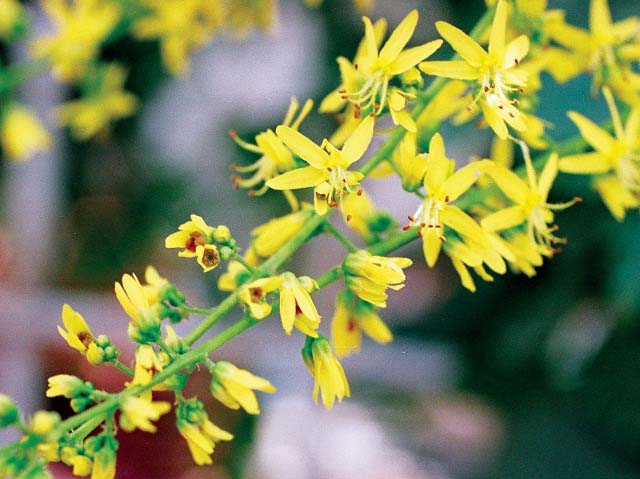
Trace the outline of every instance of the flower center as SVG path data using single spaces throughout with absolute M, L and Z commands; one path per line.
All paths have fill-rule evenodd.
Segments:
M 191 233 L 190 233 L 189 237 L 185 243 L 185 249 L 191 252 L 195 253 L 197 245 L 205 245 L 206 243 L 205 239 L 203 238 L 202 233 L 196 231 Z

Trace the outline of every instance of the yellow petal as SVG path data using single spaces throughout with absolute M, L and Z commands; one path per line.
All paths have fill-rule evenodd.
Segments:
M 409 113 L 405 110 L 398 110 L 390 109 L 392 119 L 395 125 L 399 125 L 406 129 L 407 131 L 416 133 L 417 127 L 414 121 Z
M 374 28 L 369 18 L 367 17 L 363 17 L 363 21 L 365 26 L 364 49 L 364 60 L 368 65 L 372 65 L 378 58 L 378 51 L 376 37 Z
M 293 291 L 289 288 L 283 288 L 280 292 L 280 299 L 279 306 L 282 325 L 286 334 L 291 334 L 296 316 L 296 303 Z
M 559 170 L 565 173 L 580 174 L 595 174 L 604 173 L 610 170 L 611 164 L 608 158 L 600 152 L 591 152 L 589 153 L 572 155 L 562 158 L 559 163 Z
M 506 125 L 504 121 L 494 108 L 490 106 L 484 102 L 480 104 L 485 119 L 489 125 L 499 138 L 504 139 L 508 138 L 508 130 Z
M 387 325 L 379 318 L 377 314 L 368 314 L 360 318 L 360 326 L 366 335 L 375 341 L 381 344 L 387 344 L 393 340 L 393 336 Z
M 488 231 L 500 231 L 522 224 L 526 219 L 523 208 L 520 206 L 513 206 L 499 211 L 488 216 L 481 220 L 482 229 L 483 228 Z
M 507 16 L 507 5 L 505 1 L 499 0 L 496 9 L 494 18 L 492 24 L 488 48 L 489 55 L 495 60 L 500 60 L 503 58 L 505 47 L 505 40 Z
M 487 60 L 488 54 L 478 43 L 461 30 L 454 26 L 444 21 L 437 21 L 436 26 L 439 33 L 466 62 L 475 67 L 480 67 Z
M 568 115 L 573 122 L 575 123 L 584 139 L 596 150 L 606 155 L 612 155 L 615 150 L 616 141 L 612 136 L 590 120 L 577 112 L 569 111 Z
M 413 34 L 418 20 L 418 12 L 414 9 L 405 17 L 392 33 L 383 47 L 380 51 L 378 59 L 382 65 L 387 65 L 394 61 L 408 42 Z
M 627 209 L 636 208 L 640 205 L 640 201 L 627 191 L 616 177 L 612 176 L 608 176 L 596 181 L 594 185 L 607 207 L 616 220 L 620 222 L 624 220 Z
M 538 185 L 538 191 L 544 201 L 546 201 L 549 192 L 558 172 L 558 155 L 554 151 L 550 156 L 546 162 L 543 170 L 540 175 Z
M 419 64 L 419 68 L 426 74 L 448 78 L 462 80 L 473 80 L 479 78 L 480 74 L 478 70 L 475 66 L 471 65 L 465 61 L 427 61 Z
M 589 25 L 592 33 L 597 36 L 608 36 L 612 35 L 612 23 L 611 16 L 608 4 L 608 0 L 591 0 L 590 5 Z
M 423 254 L 425 258 L 427 264 L 430 268 L 434 266 L 437 261 L 442 245 L 442 241 L 438 235 L 431 232 L 426 228 L 422 228 L 423 246 Z
M 268 187 L 277 190 L 287 190 L 313 187 L 324 181 L 325 177 L 322 171 L 312 166 L 301 168 L 289 171 L 273 178 L 266 183 Z
M 358 160 L 366 151 L 372 139 L 375 121 L 373 117 L 367 116 L 358 126 L 348 139 L 346 140 L 342 150 L 342 154 L 348 165 Z
M 328 156 L 321 148 L 308 138 L 292 128 L 280 124 L 276 129 L 276 133 L 281 140 L 297 155 L 312 166 L 318 169 L 324 168 L 328 160 Z
M 408 49 L 399 54 L 392 64 L 387 67 L 386 72 L 387 75 L 398 75 L 408 70 L 433 54 L 442 45 L 443 41 L 438 39 L 419 46 Z
M 472 277 L 464 263 L 459 259 L 451 256 L 451 262 L 459 276 L 461 280 L 462 285 L 467 289 L 472 292 L 476 292 L 476 287 Z
M 474 184 L 480 176 L 483 163 L 479 162 L 475 162 L 475 163 L 467 165 L 457 171 L 442 184 L 442 191 L 449 197 L 449 201 L 454 201 Z
M 520 204 L 524 202 L 528 191 L 528 187 L 520 177 L 510 170 L 496 163 L 487 163 L 485 167 L 485 171 L 493 179 L 504 194 L 513 201 Z
M 530 44 L 528 37 L 524 35 L 522 35 L 508 43 L 504 55 L 503 68 L 508 68 L 518 64 L 527 55 Z

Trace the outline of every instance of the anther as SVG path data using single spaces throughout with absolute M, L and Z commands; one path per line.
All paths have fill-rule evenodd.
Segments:
M 358 70 L 359 66 L 356 62 L 354 65 L 354 69 L 357 70 Z
M 517 58 L 514 60 L 516 65 L 520 65 L 518 64 L 520 63 L 518 59 Z
M 440 238 L 439 238 L 442 243 L 443 241 L 443 243 L 447 241 L 446 237 L 444 236 L 440 236 Z
M 573 202 L 577 204 L 578 203 L 582 203 L 583 201 L 584 200 L 580 197 L 574 197 L 573 200 Z
M 421 230 L 418 230 L 416 234 L 417 234 L 418 237 L 422 237 L 423 235 Z
M 363 193 L 363 189 L 359 188 L 361 189 L 358 189 L 356 193 L 357 195 L 358 196 L 362 196 Z
M 446 195 L 444 199 L 445 204 L 446 203 L 449 203 L 449 195 Z
M 236 131 L 232 129 L 228 131 L 228 133 L 231 138 L 236 138 L 238 135 Z
M 332 202 L 328 202 L 328 206 L 332 208 L 336 207 L 338 206 L 338 202 L 336 201 L 330 201 Z
M 344 89 L 340 89 L 339 88 L 338 93 L 343 94 L 347 92 L 347 90 L 343 88 Z
M 414 222 L 415 221 L 415 217 L 411 215 L 408 215 L 407 217 L 410 222 Z
M 485 93 L 489 92 L 489 87 L 485 85 L 484 87 L 484 91 Z
M 406 225 L 401 228 L 403 230 L 401 231 L 405 231 L 409 230 L 411 226 L 410 225 Z
M 352 217 L 351 213 L 350 215 L 349 213 L 346 217 L 346 221 L 349 222 L 351 221 Z

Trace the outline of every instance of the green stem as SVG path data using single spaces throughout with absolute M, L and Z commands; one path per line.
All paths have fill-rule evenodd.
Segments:
M 256 273 L 256 268 L 245 260 L 241 255 L 236 254 L 233 259 L 238 262 L 244 266 L 247 270 L 252 275 Z
M 339 241 L 351 252 L 356 252 L 359 248 L 352 242 L 347 238 L 338 230 L 336 228 L 328 219 L 325 223 L 325 229 L 331 234 Z
M 172 359 L 175 359 L 176 355 L 175 354 L 167 345 L 162 338 L 157 338 L 156 342 L 167 356 Z
M 207 315 L 212 313 L 212 309 L 201 308 L 190 306 L 189 306 L 185 304 L 185 305 L 180 306 L 179 309 L 184 312 L 189 313 Z
M 103 422 L 105 418 L 101 415 L 97 415 L 90 419 L 76 429 L 70 432 L 66 439 L 70 442 L 77 440 L 82 440 Z
M 120 360 L 116 359 L 110 364 L 111 364 L 125 374 L 133 378 L 134 374 L 134 373 L 130 368 L 123 364 Z

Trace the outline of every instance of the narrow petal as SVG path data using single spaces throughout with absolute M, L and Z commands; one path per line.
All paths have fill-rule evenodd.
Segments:
M 433 54 L 443 44 L 442 40 L 438 39 L 416 47 L 406 50 L 399 54 L 397 58 L 387 67 L 386 71 L 387 75 L 398 75 L 410 69 Z
M 280 292 L 280 299 L 279 306 L 282 325 L 286 334 L 290 334 L 293 328 L 296 314 L 296 303 L 294 295 L 291 288 L 283 288 Z
M 440 213 L 440 218 L 444 224 L 452 228 L 462 235 L 476 240 L 483 237 L 483 231 L 473 218 L 455 206 L 450 205 L 446 205 Z
M 437 261 L 442 245 L 442 241 L 438 235 L 431 232 L 426 228 L 422 228 L 423 246 L 423 254 L 425 258 L 426 263 L 430 268 L 434 266 Z
M 509 42 L 504 53 L 503 62 L 503 68 L 508 68 L 518 64 L 527 54 L 530 46 L 530 42 L 527 36 L 522 35 Z
M 604 155 L 598 152 L 591 152 L 591 153 L 571 155 L 561 159 L 559 163 L 559 170 L 565 173 L 580 174 L 597 174 L 604 173 L 610 170 L 611 164 L 608 158 Z
M 558 155 L 554 151 L 548 159 L 540 175 L 538 185 L 538 190 L 540 194 L 544 201 L 546 201 L 548 194 L 557 175 L 558 171 Z
M 526 219 L 523 208 L 519 206 L 513 206 L 499 211 L 488 216 L 481 220 L 482 229 L 483 228 L 488 231 L 501 231 L 522 224 Z
M 612 136 L 590 120 L 577 112 L 569 111 L 568 115 L 573 122 L 575 123 L 584 139 L 596 150 L 606 155 L 611 155 L 615 150 L 616 141 Z
M 499 0 L 496 9 L 494 18 L 492 24 L 488 48 L 489 55 L 494 59 L 499 61 L 503 58 L 505 47 L 506 24 L 507 20 L 507 5 L 505 1 Z
M 504 121 L 496 111 L 490 106 L 483 102 L 481 105 L 481 107 L 485 119 L 489 125 L 499 138 L 504 139 L 508 138 L 508 129 Z
M 409 113 L 405 110 L 398 110 L 390 109 L 392 120 L 395 125 L 399 125 L 406 129 L 407 131 L 415 133 L 417 131 L 417 127 L 414 121 Z
M 466 289 L 472 292 L 476 292 L 476 287 L 472 277 L 464 263 L 460 260 L 454 257 L 451 257 L 452 264 L 459 276 L 462 284 Z
M 437 21 L 436 26 L 439 33 L 466 62 L 475 67 L 479 67 L 487 60 L 488 54 L 478 43 L 461 30 L 454 26 L 444 21 Z
M 312 166 L 308 166 L 287 172 L 273 178 L 266 183 L 268 187 L 277 190 L 287 190 L 313 187 L 324 181 L 325 179 L 323 171 Z
M 364 48 L 365 60 L 368 65 L 372 65 L 378 58 L 378 51 L 376 37 L 374 28 L 369 18 L 367 17 L 363 17 L 363 20 L 365 27 Z
M 328 160 L 328 156 L 321 148 L 308 138 L 292 128 L 280 124 L 276 129 L 276 133 L 281 140 L 297 155 L 312 166 L 319 169 L 323 168 L 326 164 Z
M 382 65 L 387 65 L 395 60 L 411 38 L 418 22 L 418 12 L 414 9 L 408 14 L 392 33 L 380 52 L 378 59 Z
M 462 80 L 471 80 L 478 79 L 480 75 L 477 68 L 464 61 L 427 61 L 419 64 L 419 68 L 426 74 L 448 78 Z
M 496 163 L 487 164 L 485 171 L 493 179 L 504 194 L 510 199 L 516 203 L 522 204 L 525 200 L 528 191 L 528 187 L 520 177 L 510 170 Z
M 358 126 L 348 139 L 346 141 L 341 151 L 348 165 L 358 160 L 366 151 L 372 139 L 375 121 L 373 117 L 367 116 Z
M 596 36 L 601 36 L 605 37 L 609 36 L 613 33 L 612 28 L 612 20 L 608 4 L 608 0 L 591 0 L 590 7 L 589 24 L 591 32 Z
M 442 184 L 442 189 L 448 197 L 449 201 L 454 201 L 471 187 L 481 175 L 480 166 L 476 164 L 469 164 L 457 171 Z

